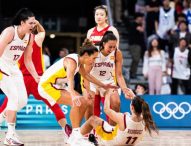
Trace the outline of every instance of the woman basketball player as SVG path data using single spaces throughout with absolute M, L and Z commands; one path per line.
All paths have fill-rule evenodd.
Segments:
M 72 133 L 69 138 L 68 143 L 72 145 L 87 146 L 85 145 L 89 146 L 89 143 L 85 143 L 88 142 L 82 139 L 80 141 L 77 136 L 76 138 L 77 133 L 79 133 L 79 129 L 82 119 L 87 108 L 87 102 L 85 98 L 81 96 L 78 92 L 74 90 L 74 75 L 79 71 L 80 74 L 86 79 L 105 89 L 113 88 L 117 88 L 116 86 L 108 84 L 104 84 L 99 81 L 90 75 L 86 73 L 84 69 L 84 65 L 92 65 L 94 62 L 98 54 L 98 52 L 97 48 L 93 45 L 91 43 L 89 40 L 86 40 L 80 50 L 80 54 L 70 54 L 60 60 L 48 68 L 44 73 L 41 78 L 38 86 L 38 90 L 40 94 L 43 98 L 47 99 L 51 105 L 54 105 L 55 103 L 67 105 L 71 106 L 70 117 L 71 123 L 73 128 Z
M 104 110 L 105 112 L 109 117 L 111 119 L 117 123 L 115 127 L 108 124 L 107 122 L 96 116 L 93 116 L 86 121 L 81 127 L 79 137 L 88 133 L 94 128 L 98 137 L 98 143 L 101 145 L 107 146 L 122 145 L 132 146 L 137 144 L 140 140 L 141 141 L 146 131 L 147 131 L 151 134 L 152 130 L 158 133 L 158 131 L 152 118 L 148 104 L 141 98 L 138 96 L 134 97 L 131 102 L 130 107 L 130 108 L 132 115 L 125 113 L 120 113 L 115 111 L 110 108 L 111 95 L 113 95 L 114 90 L 111 90 L 106 94 L 105 99 Z
M 102 38 L 106 31 L 112 31 L 116 37 L 117 39 L 117 49 L 119 46 L 119 34 L 117 30 L 114 26 L 110 26 L 108 23 L 108 13 L 107 6 L 103 5 L 101 5 L 94 8 L 94 16 L 96 24 L 96 26 L 88 30 L 87 34 L 87 38 L 90 39 L 99 49 L 99 44 Z M 97 93 L 94 98 L 94 114 L 98 116 L 100 115 L 100 107 L 101 97 L 99 93 Z M 87 111 L 86 114 L 86 119 L 87 119 L 92 115 L 92 111 Z M 84 88 L 84 82 L 82 78 L 81 77 L 82 91 L 84 91 L 83 86 Z
M 133 92 L 128 91 L 132 89 L 127 88 L 124 78 L 122 74 L 122 65 L 123 59 L 121 51 L 117 48 L 117 39 L 115 35 L 111 31 L 107 31 L 103 36 L 101 42 L 100 40 L 100 44 L 98 56 L 95 61 L 93 65 L 88 68 L 87 66 L 85 71 L 89 72 L 94 77 L 98 79 L 103 83 L 107 84 L 109 83 L 114 85 L 118 84 L 127 98 L 131 97 L 132 99 L 134 96 Z M 84 86 L 88 93 L 92 93 L 90 92 L 93 91 L 92 96 L 96 94 L 100 94 L 102 103 L 104 104 L 104 98 L 106 90 L 100 87 L 99 87 L 93 83 L 90 83 L 90 87 L 88 82 L 87 84 L 85 79 Z M 111 108 L 117 112 L 121 111 L 120 110 L 120 99 L 119 95 L 116 91 L 111 97 Z M 116 124 L 111 121 L 110 120 L 110 124 Z M 95 115 L 100 114 L 95 112 Z M 95 108 L 99 108 L 99 105 L 98 107 Z M 128 94 L 131 93 L 130 95 Z
M 24 52 L 25 63 L 26 67 L 37 83 L 39 81 L 39 77 L 34 67 L 32 60 L 32 46 L 33 40 L 31 36 L 31 33 L 35 25 L 35 18 L 33 13 L 27 8 L 23 8 L 18 11 L 13 20 L 12 26 L 5 28 L 2 33 L 0 37 L 0 88 L 5 94 L 8 98 L 8 103 L 6 109 L 6 118 L 8 127 L 8 131 L 4 143 L 6 145 L 21 145 L 23 144 L 19 139 L 15 131 L 16 112 L 22 109 L 27 103 L 27 94 L 26 89 L 24 83 L 22 74 L 18 67 L 17 62 Z

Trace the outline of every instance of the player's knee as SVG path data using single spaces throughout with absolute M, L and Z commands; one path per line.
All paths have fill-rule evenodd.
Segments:
M 90 99 L 91 100 L 86 100 L 88 108 L 93 108 L 94 102 L 93 98 L 92 100 Z
M 95 121 L 98 117 L 94 115 L 92 115 L 89 119 L 90 123 L 94 123 L 92 122 Z
M 22 96 L 24 97 L 20 100 L 19 101 L 18 110 L 19 110 L 26 106 L 28 101 L 27 94 L 26 96 Z
M 87 107 L 88 104 L 86 99 L 85 98 L 81 98 L 80 100 L 81 104 L 81 106 L 86 107 Z

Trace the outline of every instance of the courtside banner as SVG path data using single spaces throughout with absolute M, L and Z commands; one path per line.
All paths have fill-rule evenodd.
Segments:
M 179 129 L 186 128 L 191 129 L 191 96 L 177 95 L 178 96 L 165 95 L 159 96 L 161 95 L 153 96 L 145 95 L 143 98 L 148 102 L 153 118 L 157 125 L 157 127 L 162 128 Z M 34 99 L 34 97 L 33 96 L 29 96 L 29 98 L 27 106 L 22 109 L 17 115 L 17 129 L 60 129 L 60 127 L 57 122 L 55 117 L 51 110 L 47 107 L 44 102 Z M 126 100 L 124 96 L 122 94 L 121 96 L 121 111 L 124 112 L 130 112 L 130 100 Z M 70 114 L 70 106 L 60 105 L 62 109 L 66 116 L 67 121 L 70 125 L 69 112 Z M 101 117 L 105 119 L 105 115 L 103 111 L 103 106 L 101 106 Z M 0 95 L 0 106 L 4 96 L 5 95 Z M 3 125 L 6 129 L 6 124 L 4 123 L 5 124 L 0 124 L 1 128 Z M 85 121 L 83 120 L 82 124 Z
M 163 128 L 191 128 L 191 94 L 190 96 L 178 95 L 173 96 L 169 95 L 161 96 L 145 96 L 144 99 L 148 102 L 154 118 L 158 127 Z
M 149 95 L 145 95 L 143 98 L 146 100 L 149 105 L 152 115 L 156 124 L 159 128 L 173 128 L 177 129 L 182 128 L 186 128 L 190 129 L 191 127 L 191 95 L 187 96 L 183 95 L 155 95 L 153 96 Z M 124 112 L 129 111 L 129 107 L 130 101 L 126 100 L 123 95 L 121 98 L 121 108 L 122 112 Z

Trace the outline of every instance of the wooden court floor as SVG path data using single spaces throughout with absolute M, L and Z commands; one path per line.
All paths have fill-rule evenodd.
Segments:
M 153 137 L 151 137 L 148 135 L 145 136 L 144 140 L 140 142 L 137 146 L 191 146 L 191 130 L 177 130 L 179 131 L 171 130 L 160 130 L 158 136 L 153 135 Z M 29 131 L 18 131 L 18 133 L 20 137 L 25 144 L 25 146 L 70 146 L 65 144 L 63 140 L 63 136 L 61 131 L 48 131 L 50 130 L 40 131 L 33 130 Z M 5 135 L 5 131 L 0 131 L 0 146 L 3 146 L 3 142 Z

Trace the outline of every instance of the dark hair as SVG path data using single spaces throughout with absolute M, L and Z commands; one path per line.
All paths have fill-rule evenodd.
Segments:
M 180 26 L 183 22 L 188 28 L 188 23 L 185 21 L 183 20 L 178 23 L 178 28 L 180 28 Z
M 135 112 L 135 114 L 140 115 L 142 114 L 144 123 L 145 125 L 145 130 L 148 130 L 149 132 L 149 134 L 151 134 L 151 130 L 156 131 L 154 132 L 158 133 L 158 131 L 152 117 L 152 115 L 151 115 L 149 106 L 141 97 L 137 96 L 133 98 L 132 103 L 131 103 L 134 108 Z
M 115 35 L 114 35 L 112 31 L 106 31 L 101 40 L 99 44 L 100 48 L 101 51 L 104 47 L 103 44 L 103 43 L 107 43 L 109 41 L 114 41 L 112 40 L 116 41 L 115 40 L 117 41 L 117 39 Z
M 180 17 L 185 18 L 186 21 L 186 15 L 183 13 L 179 13 L 177 17 L 179 18 Z
M 19 10 L 14 17 L 12 23 L 12 25 L 20 25 L 21 21 L 22 21 L 26 22 L 24 21 L 28 20 L 29 17 L 34 17 L 34 13 L 27 8 L 23 8 Z
M 37 26 L 33 26 L 35 27 L 32 29 L 32 34 L 36 35 L 37 34 L 38 34 Z
M 96 10 L 101 9 L 103 9 L 105 12 L 107 17 L 108 15 L 108 10 L 106 5 L 99 5 L 101 6 L 96 6 L 94 9 L 94 15 L 96 11 Z
M 152 54 L 153 48 L 152 44 L 153 40 L 157 40 L 158 42 L 157 50 L 160 51 L 161 50 L 159 46 L 159 40 L 156 38 L 155 38 L 151 40 L 149 44 L 148 52 L 148 56 L 151 57 L 152 56 L 151 52 Z
M 89 39 L 85 39 L 82 45 L 82 47 L 80 47 L 80 54 L 78 55 L 83 56 L 86 52 L 89 56 L 95 53 L 96 52 L 98 52 L 98 50 L 96 46 L 94 45 L 93 44 Z
M 141 83 L 137 83 L 135 86 L 135 88 L 136 90 L 138 86 L 139 86 L 143 87 L 146 92 L 148 88 L 146 85 Z
M 135 18 L 135 19 L 139 17 L 144 17 L 144 14 L 140 12 L 136 12 L 134 16 Z
M 179 39 L 179 45 L 181 41 L 184 40 L 186 42 L 186 46 L 188 46 L 188 42 L 186 38 L 184 37 Z

